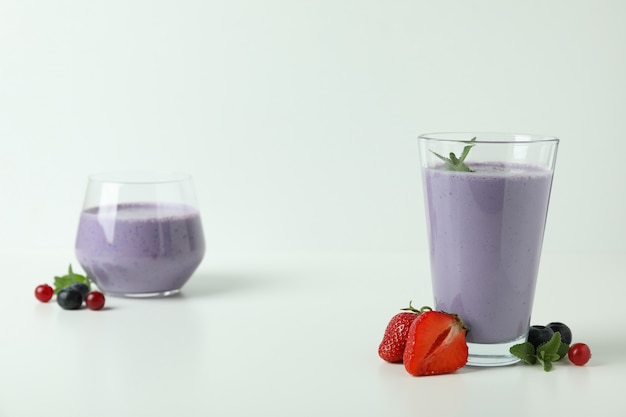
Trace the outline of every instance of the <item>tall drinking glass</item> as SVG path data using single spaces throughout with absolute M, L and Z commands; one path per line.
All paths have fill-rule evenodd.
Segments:
M 525 340 L 529 328 L 557 151 L 559 140 L 555 137 L 521 134 L 468 132 L 423 134 L 418 138 L 425 203 L 432 283 L 436 309 L 458 314 L 468 327 L 469 366 L 498 366 L 514 363 L 519 360 L 508 352 L 510 347 Z
M 204 235 L 191 177 L 185 174 L 162 172 L 117 172 L 89 176 L 83 209 L 80 216 L 75 249 L 77 259 L 87 274 L 103 292 L 109 295 L 129 297 L 162 297 L 178 293 L 202 261 L 205 251 Z

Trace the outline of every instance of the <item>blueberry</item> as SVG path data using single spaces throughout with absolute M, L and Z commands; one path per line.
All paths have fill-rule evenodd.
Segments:
M 559 322 L 551 322 L 545 326 L 553 330 L 553 332 L 559 332 L 561 336 L 561 341 L 566 344 L 570 344 L 572 340 L 572 333 L 569 327 L 563 323 Z
M 551 328 L 544 326 L 539 325 L 535 325 L 530 327 L 527 340 L 530 343 L 536 348 L 540 345 L 550 340 L 554 334 L 554 332 Z
M 67 287 L 67 289 L 70 289 L 79 291 L 84 299 L 89 292 L 89 289 L 87 285 L 83 283 L 74 283 Z
M 72 289 L 68 287 L 60 291 L 57 295 L 57 302 L 62 309 L 71 310 L 79 309 L 83 302 L 83 296 L 78 290 Z

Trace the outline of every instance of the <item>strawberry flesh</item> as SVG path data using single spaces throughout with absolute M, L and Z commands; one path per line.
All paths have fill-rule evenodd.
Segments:
M 467 330 L 460 318 L 456 315 L 438 311 L 429 311 L 422 314 L 411 324 L 403 356 L 403 362 L 406 369 L 411 375 L 418 376 L 435 375 L 453 372 L 465 365 L 468 358 L 468 349 L 465 337 Z

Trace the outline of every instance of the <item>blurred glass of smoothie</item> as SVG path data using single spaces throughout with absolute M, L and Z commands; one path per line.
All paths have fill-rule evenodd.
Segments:
M 200 214 L 197 208 L 189 176 L 179 174 L 113 173 L 90 177 L 84 208 L 80 215 L 75 251 L 79 262 L 88 275 L 102 291 L 110 295 L 133 297 L 169 296 L 177 293 L 190 278 L 202 261 L 205 251 L 205 243 Z

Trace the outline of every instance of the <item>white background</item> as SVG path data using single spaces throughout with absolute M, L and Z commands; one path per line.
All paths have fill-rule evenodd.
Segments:
M 621 316 L 626 226 L 625 170 L 626 146 L 626 1 L 344 1 L 208 0 L 202 1 L 0 0 L 0 252 L 4 285 L 0 297 L 0 416 L 65 415 L 121 416 L 224 415 L 398 415 L 536 415 L 551 414 L 624 416 L 622 396 L 626 334 L 615 326 Z M 587 367 L 560 364 L 550 373 L 522 365 L 485 371 L 466 368 L 453 375 L 420 379 L 381 361 L 375 352 L 388 318 L 411 299 L 421 305 L 430 301 L 425 225 L 416 138 L 420 133 L 443 130 L 483 130 L 549 134 L 561 138 L 533 319 L 538 324 L 559 319 L 572 325 L 575 339 L 590 344 L 594 356 Z M 190 172 L 194 177 L 208 244 L 205 260 L 180 297 L 147 301 L 108 299 L 105 312 L 66 312 L 54 304 L 38 304 L 31 295 L 35 285 L 50 281 L 74 261 L 73 244 L 88 173 L 122 169 L 163 169 Z
M 416 140 L 419 133 L 444 130 L 483 130 L 549 134 L 562 138 L 544 247 L 574 251 L 624 251 L 626 233 L 623 160 L 626 156 L 626 3 L 619 1 L 251 1 L 0 1 L 0 139 L 3 145 L 0 178 L 3 193 L 1 247 L 29 250 L 64 247 L 70 257 L 87 174 L 115 169 L 165 169 L 189 172 L 194 176 L 210 250 L 324 250 L 415 251 L 427 248 Z

